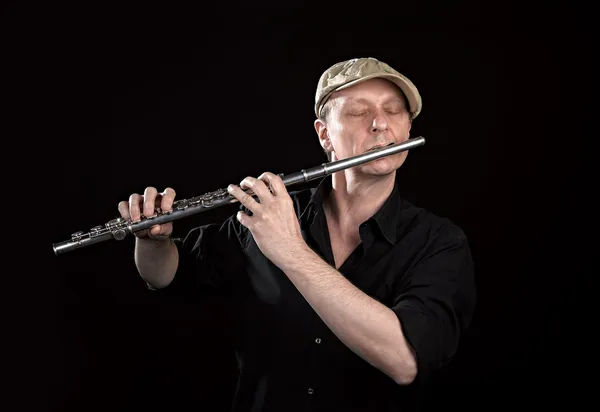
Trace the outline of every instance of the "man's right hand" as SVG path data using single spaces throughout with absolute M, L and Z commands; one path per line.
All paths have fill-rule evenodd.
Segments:
M 154 187 L 150 186 L 145 189 L 143 196 L 137 193 L 131 194 L 128 201 L 121 201 L 118 205 L 120 216 L 127 220 L 131 219 L 133 223 L 140 221 L 142 214 L 146 217 L 152 216 L 159 212 L 171 211 L 176 193 L 172 188 L 166 188 L 162 193 L 158 193 Z M 162 224 L 153 226 L 149 229 L 142 230 L 134 233 L 136 237 L 142 239 L 146 238 L 158 240 L 168 239 L 173 231 L 173 222 L 169 222 Z

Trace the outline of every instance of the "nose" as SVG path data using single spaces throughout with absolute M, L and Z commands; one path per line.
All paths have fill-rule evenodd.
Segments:
M 372 131 L 375 132 L 384 131 L 388 129 L 388 125 L 387 118 L 383 115 L 381 113 L 377 113 L 373 119 L 372 126 Z

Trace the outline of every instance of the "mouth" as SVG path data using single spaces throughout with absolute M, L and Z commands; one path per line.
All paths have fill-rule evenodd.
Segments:
M 378 145 L 373 147 L 366 151 L 368 152 L 375 151 L 383 148 L 386 147 L 390 146 L 394 144 L 392 141 L 391 143 L 390 143 L 383 145 Z

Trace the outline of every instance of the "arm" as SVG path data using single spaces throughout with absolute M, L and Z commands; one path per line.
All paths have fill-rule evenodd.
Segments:
M 134 251 L 134 261 L 140 275 L 150 288 L 155 289 L 164 288 L 172 282 L 178 266 L 178 251 L 170 238 L 173 228 L 173 222 L 168 222 L 136 233 L 136 241 Z M 118 208 L 122 218 L 136 222 L 140 220 L 143 215 L 147 217 L 154 216 L 157 206 L 164 210 L 171 210 L 175 195 L 175 191 L 171 188 L 166 188 L 161 194 L 152 186 L 148 186 L 145 190 L 143 195 L 136 193 L 131 194 L 128 201 L 119 201 Z
M 134 258 L 136 266 L 140 275 L 149 286 L 155 289 L 160 289 L 166 287 L 172 282 L 178 267 L 178 251 L 174 243 L 171 239 L 163 240 L 154 240 L 146 238 L 137 238 L 134 253 Z
M 400 384 L 410 384 L 417 374 L 415 358 L 403 334 L 399 319 L 394 312 L 369 296 L 353 285 L 309 248 L 302 237 L 291 199 L 280 178 L 270 173 L 265 173 L 258 179 L 249 177 L 243 180 L 241 185 L 251 190 L 260 197 L 260 202 L 256 201 L 239 187 L 231 185 L 228 189 L 246 208 L 252 212 L 252 217 L 241 211 L 236 215 L 241 224 L 249 229 L 262 253 L 284 272 L 317 313 L 340 340 L 358 355 Z M 270 183 L 270 191 L 260 179 L 265 178 Z
M 239 233 L 229 219 L 222 225 L 210 224 L 190 229 L 184 240 L 171 238 L 173 230 L 173 222 L 168 222 L 136 233 L 136 240 L 134 252 L 134 261 L 140 275 L 150 289 L 168 292 L 176 290 L 190 292 L 194 289 L 207 287 L 224 290 L 228 285 L 229 275 L 236 272 L 243 263 L 239 249 Z M 175 191 L 169 187 L 159 194 L 154 187 L 150 186 L 145 189 L 143 196 L 135 193 L 130 196 L 129 200 L 120 202 L 118 208 L 123 218 L 139 221 L 142 213 L 148 217 L 154 214 L 158 205 L 163 210 L 171 210 L 175 197 Z
M 397 383 L 403 385 L 411 384 L 417 374 L 417 364 L 411 349 L 405 338 L 398 318 L 392 310 L 366 294 L 356 287 L 337 271 L 324 261 L 304 243 L 299 245 L 279 266 L 286 274 L 316 312 L 345 345 L 372 365 L 391 377 Z
M 260 202 L 256 201 L 239 187 L 231 185 L 228 189 L 253 215 L 239 211 L 237 217 L 241 224 L 249 229 L 257 245 L 266 257 L 282 269 L 328 326 L 351 350 L 401 384 L 408 384 L 414 380 L 425 380 L 432 372 L 448 363 L 456 352 L 460 336 L 470 323 L 475 303 L 475 290 L 472 259 L 466 238 L 460 229 L 450 224 L 438 225 L 428 242 L 420 247 L 421 258 L 403 277 L 408 281 L 396 291 L 392 306 L 388 308 L 365 294 L 312 251 L 304 242 L 291 199 L 280 178 L 272 173 L 266 173 L 257 179 L 248 176 L 241 184 L 258 195 Z M 269 189 L 261 179 L 269 183 Z
M 474 276 L 474 264 L 467 239 L 462 230 L 447 221 L 437 223 L 431 230 L 431 234 L 425 244 L 417 246 L 421 254 L 412 268 L 402 276 L 405 280 L 404 285 L 397 290 L 391 308 L 401 322 L 406 338 L 415 352 L 418 368 L 417 380 L 421 381 L 429 379 L 436 371 L 449 364 L 457 352 L 460 341 L 472 320 L 476 301 L 476 292 Z

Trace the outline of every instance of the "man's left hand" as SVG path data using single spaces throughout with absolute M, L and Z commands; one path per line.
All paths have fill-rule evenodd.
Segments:
M 241 224 L 250 230 L 258 246 L 266 257 L 279 267 L 296 252 L 306 245 L 302 235 L 291 197 L 290 197 L 286 187 L 280 177 L 267 171 L 257 178 L 247 177 L 238 185 L 229 185 L 228 192 L 250 211 L 252 212 L 252 217 L 242 211 L 238 211 L 237 218 Z M 258 201 L 253 198 L 251 194 L 246 193 L 243 189 L 248 189 L 258 197 Z

